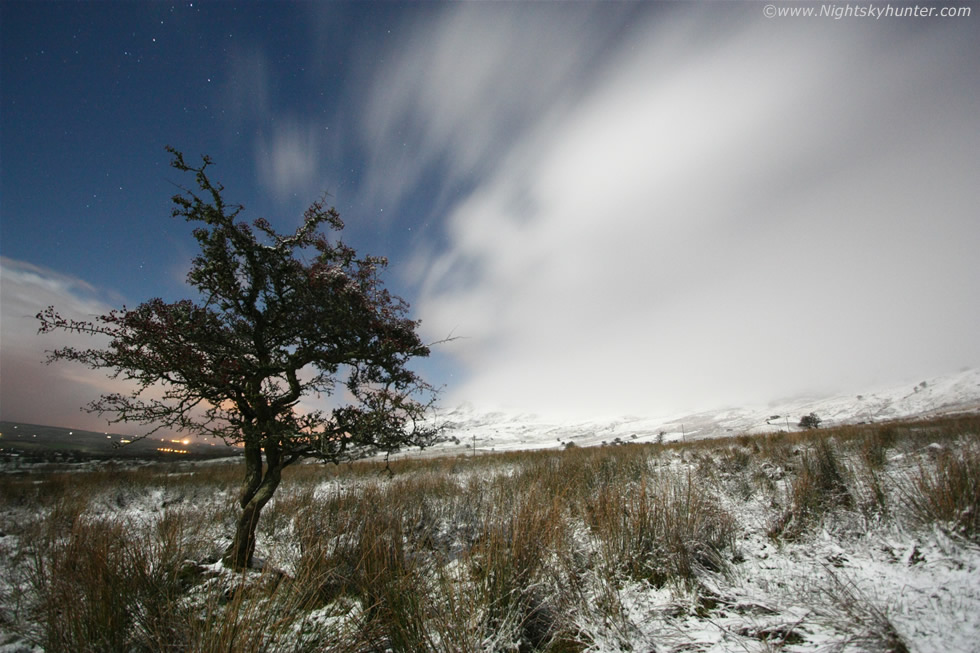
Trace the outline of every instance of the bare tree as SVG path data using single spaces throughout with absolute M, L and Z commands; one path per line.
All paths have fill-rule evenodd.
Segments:
M 305 457 L 337 463 L 380 453 L 390 454 L 406 447 L 432 445 L 440 432 L 426 417 L 436 392 L 407 366 L 413 358 L 427 356 L 430 350 L 417 335 L 418 322 L 407 318 L 408 304 L 385 289 L 379 275 L 388 263 L 384 258 L 359 256 L 337 236 L 331 239 L 323 227 L 339 232 L 344 228 L 338 213 L 321 199 L 310 206 L 295 234 L 279 234 L 261 217 L 250 224 L 236 220 L 244 208 L 224 202 L 222 186 L 208 179 L 209 157 L 193 168 L 176 149 L 169 148 L 174 169 L 193 174 L 198 188 L 173 196 L 173 215 L 197 225 L 193 233 L 201 248 L 186 279 L 200 294 L 200 301 L 151 299 L 130 310 L 124 307 L 90 321 L 65 319 L 52 306 L 38 314 L 41 332 L 62 331 L 109 337 L 107 347 L 84 349 L 65 347 L 49 352 L 49 361 L 72 360 L 133 383 L 133 392 L 105 394 L 85 409 L 110 416 L 109 422 L 138 422 L 152 427 L 144 437 L 162 428 L 218 437 L 244 449 L 244 476 L 239 502 L 242 510 L 232 541 L 222 559 L 234 569 L 252 564 L 259 515 L 280 484 L 283 468 Z M 298 411 L 297 405 L 303 397 L 344 395 L 340 406 L 328 410 Z

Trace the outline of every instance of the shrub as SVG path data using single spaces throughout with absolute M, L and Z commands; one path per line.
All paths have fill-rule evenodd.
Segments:
M 798 426 L 805 429 L 818 429 L 822 421 L 815 413 L 811 412 L 811 413 L 802 417 L 799 422 Z

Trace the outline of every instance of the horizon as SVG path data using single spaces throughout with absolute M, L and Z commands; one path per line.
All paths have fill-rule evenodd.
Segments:
M 480 439 L 482 450 L 511 449 L 519 439 L 523 444 L 518 449 L 552 448 L 553 428 L 565 426 L 564 440 L 588 446 L 629 435 L 631 441 L 648 442 L 658 434 L 681 439 L 706 439 L 743 434 L 754 435 L 783 430 L 808 430 L 799 422 L 807 415 L 816 414 L 823 426 L 829 428 L 857 424 L 898 422 L 971 413 L 980 409 L 980 369 L 964 368 L 945 375 L 866 389 L 858 395 L 802 395 L 774 399 L 764 404 L 733 406 L 716 406 L 696 411 L 659 415 L 610 415 L 579 419 L 556 420 L 554 416 L 507 411 L 485 407 L 477 408 L 466 402 L 449 407 L 441 406 L 434 411 L 433 419 L 451 424 L 448 433 L 465 433 L 465 439 L 455 445 L 469 451 L 469 438 Z M 89 435 L 114 437 L 124 444 L 142 441 L 237 447 L 214 436 L 174 434 L 165 431 L 144 435 L 136 428 L 128 431 L 110 423 L 105 429 L 88 430 L 71 426 L 21 422 L 3 419 L 6 424 L 80 431 Z M 935 395 L 938 385 L 940 401 L 922 401 L 914 408 L 901 403 L 911 398 Z M 518 433 L 507 433 L 510 425 L 518 429 Z M 442 445 L 454 439 L 449 437 Z

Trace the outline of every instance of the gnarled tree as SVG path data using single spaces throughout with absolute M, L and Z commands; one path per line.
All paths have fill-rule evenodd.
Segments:
M 154 298 L 132 309 L 120 308 L 89 322 L 63 318 L 52 306 L 38 314 L 41 333 L 59 330 L 108 337 L 107 347 L 84 349 L 66 347 L 49 352 L 49 361 L 74 360 L 132 382 L 133 392 L 107 394 L 87 406 L 87 410 L 109 415 L 109 422 L 137 422 L 152 426 L 149 434 L 161 428 L 212 436 L 243 447 L 245 474 L 240 496 L 241 513 L 233 540 L 223 556 L 226 564 L 240 569 L 252 564 L 259 513 L 276 491 L 285 467 L 305 457 L 336 463 L 436 442 L 439 430 L 424 418 L 434 398 L 434 390 L 407 366 L 412 358 L 428 356 L 429 350 L 417 334 L 418 322 L 407 318 L 408 304 L 385 289 L 378 273 L 387 265 L 383 258 L 362 257 L 324 228 L 340 231 L 344 227 L 336 211 L 318 200 L 305 213 L 302 225 L 291 235 L 279 234 L 261 217 L 250 224 L 237 220 L 243 207 L 225 203 L 222 186 L 208 179 L 209 157 L 197 168 L 186 163 L 181 153 L 169 148 L 175 169 L 195 175 L 198 191 L 185 189 L 173 198 L 175 215 L 197 225 L 193 232 L 201 248 L 186 279 L 200 294 L 200 300 L 170 303 Z M 329 410 L 296 410 L 303 397 L 343 394 L 343 403 Z

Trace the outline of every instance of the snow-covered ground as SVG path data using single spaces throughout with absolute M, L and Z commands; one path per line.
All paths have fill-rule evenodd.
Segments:
M 801 445 L 789 440 L 783 450 L 788 466 L 784 471 L 777 456 L 745 440 L 662 450 L 645 461 L 651 483 L 660 478 L 676 489 L 709 495 L 734 522 L 735 537 L 721 570 L 699 569 L 692 583 L 653 584 L 611 570 L 603 546 L 605 534 L 588 526 L 587 513 L 566 505 L 564 551 L 542 550 L 546 561 L 529 580 L 537 597 L 561 612 L 553 617 L 577 642 L 571 650 L 582 652 L 654 651 L 664 653 L 887 651 L 966 653 L 980 649 L 980 546 L 942 523 L 920 526 L 906 518 L 903 507 L 911 479 L 945 452 L 978 446 L 977 433 L 939 443 L 912 433 L 890 448 L 880 470 L 893 516 L 862 509 L 867 490 L 860 478 L 860 446 L 841 442 L 834 444 L 856 503 L 817 520 L 799 537 L 773 537 L 772 526 L 791 505 L 792 483 L 799 471 Z M 488 608 L 479 586 L 468 579 L 483 562 L 479 535 L 467 541 L 467 533 L 485 532 L 487 522 L 523 511 L 529 471 L 535 483 L 548 482 L 540 474 L 568 460 L 567 456 L 499 463 L 480 456 L 465 458 L 442 473 L 425 466 L 389 481 L 374 473 L 357 478 L 306 481 L 285 488 L 263 516 L 258 554 L 273 568 L 299 578 L 304 564 L 303 519 L 317 527 L 325 551 L 335 550 L 351 533 L 330 534 L 332 526 L 313 517 L 346 506 L 355 528 L 385 504 L 395 504 L 411 525 L 416 518 L 431 519 L 421 539 L 404 530 L 406 550 L 445 541 L 450 558 L 436 583 L 417 578 L 407 591 L 443 591 L 448 577 L 458 584 L 454 597 L 468 602 L 457 607 L 471 633 L 457 633 L 467 650 L 491 653 L 532 649 L 509 645 L 521 628 L 512 621 L 508 631 L 481 630 Z M 159 524 L 186 511 L 200 538 L 222 544 L 228 522 L 221 505 L 233 502 L 232 493 L 202 485 L 183 488 L 183 472 L 166 487 L 120 487 L 95 494 L 83 509 L 87 520 L 123 526 L 128 532 L 159 532 Z M 29 544 L 12 519 L 30 521 L 29 506 L 6 506 L 3 516 L 8 530 L 0 536 L 0 653 L 38 653 L 43 650 L 10 629 L 31 630 L 31 600 Z M 345 597 L 307 612 L 286 610 L 297 623 L 275 633 L 277 650 L 386 650 L 372 647 L 344 648 L 358 637 L 357 621 L 367 616 L 370 605 Z M 219 598 L 244 578 L 215 563 L 197 563 L 202 582 L 188 590 L 181 604 L 208 611 L 207 619 L 218 619 L 231 605 Z M 614 456 L 646 450 L 608 448 L 589 460 L 610 484 L 622 483 L 635 459 Z M 455 487 L 459 492 L 421 499 L 425 509 L 415 513 L 420 497 L 399 505 L 414 486 L 413 473 L 426 488 Z M 373 496 L 374 506 L 335 501 L 344 496 Z M 500 493 L 514 498 L 515 505 L 499 506 Z M 615 469 L 604 468 L 604 459 L 618 463 Z M 453 651 L 451 646 L 424 650 Z M 432 628 L 447 626 L 436 618 Z M 573 577 L 578 587 L 564 585 Z

